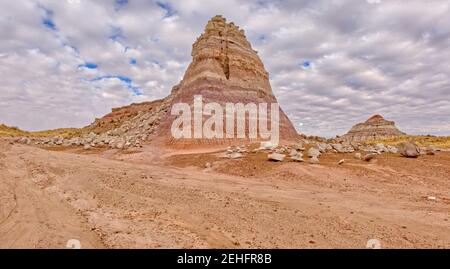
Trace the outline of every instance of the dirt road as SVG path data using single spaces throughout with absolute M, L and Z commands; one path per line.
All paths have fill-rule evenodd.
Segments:
M 12 145 L 0 141 L 0 248 L 65 248 L 68 240 L 79 239 L 82 248 L 365 248 L 368 239 L 379 239 L 383 248 L 450 248 L 450 181 L 445 175 L 450 174 L 450 153 L 441 153 L 433 159 L 420 159 L 414 164 L 408 160 L 383 158 L 376 164 L 362 164 L 350 161 L 344 166 L 337 166 L 336 159 L 343 156 L 325 156 L 322 165 L 315 166 L 294 163 L 276 164 L 259 161 L 257 156 L 235 162 L 221 159 L 212 153 L 171 156 L 163 164 L 144 159 L 138 165 L 130 156 L 124 156 L 124 161 L 108 159 L 101 156 L 50 151 L 23 145 Z M 204 162 L 210 160 L 213 164 L 213 169 L 204 169 Z M 434 196 L 437 200 L 429 200 L 428 196 Z

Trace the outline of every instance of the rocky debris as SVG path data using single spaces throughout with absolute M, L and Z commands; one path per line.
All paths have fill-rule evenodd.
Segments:
M 361 153 L 357 152 L 359 153 L 355 153 L 354 157 L 357 159 L 361 159 L 362 155 L 361 157 Z
M 301 162 L 305 161 L 303 159 L 303 153 L 300 152 L 295 149 L 291 149 L 289 152 L 290 159 L 296 162 Z
M 331 145 L 330 145 L 326 143 L 319 143 L 318 142 L 317 147 L 320 152 L 320 153 L 324 153 L 328 150 L 331 150 L 332 149 Z
M 243 157 L 243 154 L 238 152 L 233 152 L 230 154 L 228 154 L 228 158 L 231 159 L 238 159 Z
M 369 162 L 376 159 L 377 155 L 376 153 L 371 153 L 364 155 L 363 160 L 367 162 Z
M 207 169 L 210 169 L 212 166 L 210 162 L 207 162 L 205 165 L 206 170 Z
M 304 151 L 305 149 L 303 144 L 294 144 L 296 145 L 292 145 L 291 148 L 296 150 L 299 151 Z
M 387 152 L 387 150 L 385 146 L 383 145 L 385 144 L 379 143 L 374 146 L 375 151 L 376 151 L 381 153 L 382 152 Z
M 262 150 L 272 150 L 276 148 L 278 146 L 274 144 L 269 141 L 263 141 L 265 142 L 260 142 L 260 146 L 259 149 Z
M 27 137 L 20 137 L 22 138 L 18 138 L 16 142 L 19 143 L 23 144 L 27 144 L 27 145 L 31 144 L 31 139 Z
M 291 149 L 289 152 L 289 156 L 292 157 L 296 156 L 300 153 L 295 149 Z
M 274 152 L 280 154 L 286 153 L 287 152 L 287 148 L 283 146 L 280 147 L 275 149 Z
M 425 148 L 426 155 L 435 155 L 436 151 L 436 148 L 433 146 L 430 145 Z
M 341 143 L 326 144 L 328 145 L 328 150 L 332 150 L 337 153 L 351 153 L 355 151 L 355 148 L 349 143 L 350 142 L 344 141 Z
M 398 147 L 398 154 L 399 152 L 402 156 L 410 158 L 418 158 L 416 157 L 420 156 L 420 150 L 418 146 L 413 142 L 403 142 L 399 144 L 398 143 L 397 149 Z
M 399 151 L 398 150 L 396 147 L 389 145 L 387 146 L 386 147 L 386 152 L 387 152 L 395 154 Z
M 92 147 L 88 144 L 84 145 L 83 149 L 86 150 L 92 149 L 90 148 Z
M 337 163 L 340 165 L 344 164 L 345 160 L 346 159 L 342 159 Z
M 318 158 L 316 157 L 318 156 L 313 156 L 315 157 L 312 157 L 309 159 L 309 163 L 312 164 L 319 164 L 320 162 Z
M 120 142 L 116 144 L 115 147 L 117 149 L 122 150 L 124 147 L 125 146 L 124 143 Z
M 320 151 L 318 149 L 311 147 L 308 151 L 308 157 L 313 158 L 315 157 L 316 158 L 321 155 Z
M 235 159 L 242 158 L 244 155 L 244 153 L 248 153 L 248 150 L 243 146 L 240 147 L 238 146 L 231 147 L 230 145 L 227 149 L 226 154 L 227 157 L 231 159 Z
M 272 161 L 281 162 L 283 161 L 286 156 L 283 154 L 275 153 L 273 153 L 268 155 L 268 160 Z
M 166 115 L 170 108 L 170 104 L 172 100 L 172 94 L 163 99 L 139 104 L 132 104 L 128 106 L 113 109 L 111 113 L 106 115 L 102 118 L 98 119 L 93 123 L 82 130 L 90 133 L 74 139 L 80 139 L 80 144 L 93 143 L 97 146 L 99 144 L 113 148 L 117 147 L 116 143 L 121 143 L 127 148 L 140 147 L 144 141 L 148 140 L 153 135 L 157 132 L 162 120 Z
M 360 150 L 361 145 L 362 147 L 361 143 L 360 143 L 356 141 L 350 141 L 350 143 L 349 143 L 355 151 Z
M 380 115 L 374 115 L 367 120 L 363 123 L 359 123 L 353 126 L 348 133 L 341 138 L 348 141 L 361 141 L 381 139 L 393 137 L 397 136 L 406 135 L 395 127 L 395 122 L 386 120 Z
M 299 154 L 300 155 L 291 156 L 290 159 L 296 162 L 304 162 L 303 156 Z

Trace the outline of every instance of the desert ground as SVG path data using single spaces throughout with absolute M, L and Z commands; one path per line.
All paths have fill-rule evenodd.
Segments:
M 450 248 L 450 152 L 442 151 L 433 156 L 424 155 L 416 159 L 405 158 L 395 154 L 381 154 L 374 163 L 354 159 L 353 154 L 325 153 L 319 165 L 290 162 L 275 163 L 267 161 L 267 153 L 261 152 L 250 153 L 237 160 L 224 158 L 224 148 L 210 148 L 191 150 L 174 150 L 147 145 L 137 151 L 95 150 L 86 151 L 81 148 L 42 148 L 14 143 L 6 139 L 0 140 L 0 248 L 65 248 L 69 239 L 79 240 L 82 248 L 366 248 L 367 240 L 378 239 L 382 248 Z M 345 164 L 337 165 L 340 159 L 345 159 Z

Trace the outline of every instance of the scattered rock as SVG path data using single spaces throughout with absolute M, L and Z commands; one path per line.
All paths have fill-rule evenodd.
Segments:
M 345 160 L 343 159 L 342 159 L 337 163 L 340 165 L 344 164 Z
M 368 162 L 373 160 L 376 159 L 376 158 L 378 154 L 374 153 L 368 153 L 370 154 L 366 154 L 363 158 L 363 160 Z
M 90 148 L 92 147 L 88 144 L 84 145 L 83 149 L 86 150 L 92 149 Z
M 357 159 L 361 159 L 362 155 L 361 157 L 361 153 L 358 152 L 357 154 L 356 152 L 354 157 Z

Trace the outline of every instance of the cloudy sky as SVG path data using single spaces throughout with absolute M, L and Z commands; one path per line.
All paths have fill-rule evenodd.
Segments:
M 328 137 L 345 133 L 353 124 L 360 122 L 377 113 L 395 121 L 401 130 L 413 134 L 425 134 L 450 135 L 450 1 L 446 0 L 398 0 L 344 0 L 334 1 L 302 0 L 217 1 L 173 0 L 100 0 L 96 1 L 80 0 L 0 0 L 0 122 L 28 130 L 38 130 L 62 127 L 82 127 L 108 112 L 113 107 L 164 97 L 181 78 L 191 59 L 191 45 L 201 33 L 207 21 L 216 14 L 221 14 L 244 29 L 248 38 L 261 57 L 270 75 L 274 92 L 282 106 L 300 132 Z

